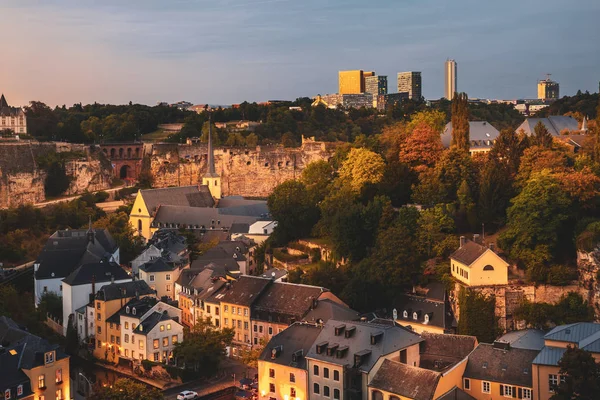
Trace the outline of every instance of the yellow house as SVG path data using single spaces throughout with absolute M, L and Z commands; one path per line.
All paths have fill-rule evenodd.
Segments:
M 507 398 L 534 399 L 534 383 L 532 377 L 532 363 L 538 354 L 538 350 L 514 348 L 507 342 L 497 341 L 493 344 L 480 343 L 476 349 L 469 355 L 466 369 L 463 376 L 462 389 L 476 399 L 483 400 Z
M 600 323 L 583 322 L 573 324 L 557 326 L 544 336 L 544 346 L 537 356 L 533 361 L 533 384 L 535 391 L 533 399 L 538 400 L 547 400 L 551 398 L 554 393 L 553 386 L 559 384 L 565 378 L 560 375 L 558 363 L 566 351 L 568 346 L 574 346 L 590 352 L 596 361 L 600 363 Z
M 306 355 L 319 334 L 321 330 L 316 325 L 295 323 L 282 332 L 273 337 L 261 354 L 258 360 L 258 394 L 260 400 L 267 400 L 271 398 L 294 400 L 298 399 L 305 400 L 309 399 L 307 366 Z
M 463 392 L 457 386 L 460 382 L 460 373 L 464 368 L 465 360 L 455 366 L 453 370 L 446 373 L 442 373 L 422 368 L 412 366 L 388 359 L 380 359 L 381 365 L 369 384 L 368 400 L 415 400 L 428 399 L 435 400 L 440 399 L 469 398 L 462 393 L 451 396 L 456 392 Z
M 466 240 L 464 236 L 460 238 L 460 247 L 450 257 L 452 276 L 462 283 L 469 286 L 508 285 L 508 263 L 495 253 L 491 244 L 489 248 L 478 243 L 478 235 L 475 236 L 476 241 Z
M 244 275 L 237 281 L 228 283 L 221 297 L 219 293 L 220 307 L 221 327 L 226 328 L 233 328 L 235 332 L 232 347 L 231 356 L 238 356 L 239 349 L 244 346 L 250 347 L 252 342 L 251 315 L 251 307 L 260 295 L 272 281 L 265 278 Z
M 96 293 L 94 301 L 95 313 L 95 344 L 93 353 L 95 357 L 101 359 L 116 363 L 122 353 L 121 334 L 120 322 L 118 312 L 128 301 L 135 297 L 141 298 L 150 296 L 155 297 L 155 292 L 143 281 L 139 280 L 122 283 L 112 283 L 103 287 Z
M 0 340 L 3 345 L 3 350 L 0 354 L 0 369 L 1 373 L 0 384 L 5 399 L 45 399 L 67 400 L 71 398 L 70 387 L 70 379 L 69 356 L 59 350 L 59 346 L 51 344 L 42 339 L 23 330 L 13 321 L 3 315 L 0 319 Z

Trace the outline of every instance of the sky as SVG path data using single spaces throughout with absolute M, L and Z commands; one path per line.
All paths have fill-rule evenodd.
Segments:
M 560 83 L 561 95 L 574 95 L 578 89 L 597 92 L 600 79 L 600 1 L 595 0 L 277 0 L 0 0 L 0 88 L 11 105 L 19 106 L 35 99 L 53 105 L 94 102 L 120 104 L 130 102 L 154 105 L 159 101 L 221 104 L 294 98 L 337 92 L 337 71 L 351 69 L 375 70 L 378 75 L 388 75 L 389 92 L 396 92 L 396 74 L 402 71 L 422 71 L 423 96 L 433 100 L 443 96 L 445 59 L 452 58 L 458 62 L 458 90 L 467 92 L 470 97 L 506 99 L 536 98 L 536 82 L 547 74 Z

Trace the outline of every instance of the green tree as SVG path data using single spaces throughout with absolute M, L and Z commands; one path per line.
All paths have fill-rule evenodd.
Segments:
M 543 302 L 539 303 L 533 303 L 526 300 L 516 309 L 514 314 L 516 320 L 524 321 L 526 325 L 538 329 L 546 329 L 551 326 L 570 324 L 580 322 L 590 322 L 594 320 L 594 308 L 576 292 L 570 292 L 561 297 L 556 304 L 551 304 Z
M 596 361 L 591 352 L 569 345 L 566 351 L 561 358 L 558 364 L 560 368 L 560 373 L 564 378 L 557 387 L 551 388 L 556 392 L 550 400 L 590 400 L 597 399 L 600 392 L 600 366 Z
M 94 228 L 103 228 L 109 231 L 120 249 L 120 261 L 124 264 L 128 264 L 132 260 L 139 255 L 143 248 L 143 240 L 140 235 L 135 235 L 134 229 L 129 223 L 129 215 L 123 212 L 108 214 L 94 222 Z
M 455 93 L 452 101 L 451 110 L 452 136 L 451 145 L 462 151 L 469 152 L 470 146 L 470 139 L 469 132 L 470 128 L 469 123 L 469 116 L 468 97 L 466 93 Z
M 460 335 L 469 335 L 477 337 L 479 342 L 488 343 L 492 343 L 497 337 L 500 332 L 498 325 L 498 318 L 495 314 L 495 296 L 487 296 L 479 292 L 471 290 L 465 288 L 461 288 L 459 294 L 459 302 L 460 316 L 458 324 L 458 331 Z
M 185 340 L 175 345 L 174 354 L 177 359 L 178 365 L 182 365 L 187 369 L 193 370 L 201 377 L 207 377 L 212 376 L 218 371 L 219 365 L 225 353 L 225 347 L 231 345 L 234 335 L 234 330 L 230 328 L 224 328 L 220 329 L 214 326 L 208 317 L 206 320 L 200 320 L 187 332 L 185 332 Z
M 435 249 L 437 244 L 442 242 L 446 236 L 454 231 L 454 222 L 447 208 L 443 205 L 436 205 L 435 207 L 422 211 L 418 220 L 418 227 L 416 233 L 417 241 L 416 246 L 420 253 L 426 258 L 430 258 L 436 255 Z
M 62 300 L 63 299 L 53 292 L 47 292 L 42 295 L 38 308 L 41 315 L 45 318 L 46 314 L 49 314 L 55 318 L 62 319 L 63 315 Z
M 537 281 L 542 281 L 546 280 L 547 270 L 544 266 L 555 258 L 559 239 L 559 234 L 565 226 L 565 222 L 569 219 L 571 202 L 556 179 L 549 171 L 545 170 L 532 175 L 521 192 L 512 201 L 507 213 L 508 218 L 507 229 L 499 237 L 501 247 L 509 252 L 510 257 L 528 268 L 531 278 Z
M 534 142 L 537 146 L 548 148 L 552 147 L 553 140 L 552 136 L 544 124 L 540 121 L 534 126 Z
M 281 184 L 276 187 L 268 198 L 267 203 L 272 216 L 274 220 L 278 221 L 278 224 L 273 235 L 274 239 L 277 243 L 284 244 L 291 240 L 305 237 L 310 234 L 312 228 L 319 218 L 319 210 L 314 203 L 306 187 L 302 182 L 291 180 Z
M 160 400 L 165 399 L 163 395 L 158 389 L 149 387 L 150 386 L 125 378 L 118 378 L 113 385 L 103 386 L 97 386 L 89 397 L 90 400 Z
M 300 180 L 305 186 L 315 204 L 321 201 L 326 197 L 330 190 L 330 186 L 333 180 L 333 170 L 331 165 L 326 161 L 320 160 L 309 163 L 302 172 Z

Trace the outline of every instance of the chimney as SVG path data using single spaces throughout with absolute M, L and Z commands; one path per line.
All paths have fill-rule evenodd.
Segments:
M 90 214 L 89 219 L 89 227 L 87 233 L 88 242 L 92 243 L 93 245 L 95 242 L 95 233 L 92 226 L 92 219 Z
M 92 295 L 95 296 L 95 275 L 92 275 L 91 286 L 92 291 Z
M 489 243 L 489 249 L 493 251 L 495 250 L 495 244 L 493 243 Z
M 478 234 L 474 234 L 473 237 L 473 241 L 476 243 L 480 244 L 480 235 Z
M 464 236 L 460 236 L 460 247 L 461 249 L 464 245 L 466 241 L 466 237 Z

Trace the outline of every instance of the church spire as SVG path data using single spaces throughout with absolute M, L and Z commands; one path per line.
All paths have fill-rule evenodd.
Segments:
M 92 226 L 92 217 L 93 216 L 89 215 L 89 227 L 87 233 L 88 242 L 95 243 L 95 233 Z
M 0 109 L 9 107 L 4 95 L 5 94 L 1 94 L 0 99 Z
M 587 124 L 587 119 L 585 115 L 583 118 L 581 129 L 581 130 L 583 133 L 587 133 L 588 129 Z
M 214 160 L 214 152 L 212 142 L 212 131 L 211 114 L 209 114 L 209 121 L 208 142 L 208 171 L 207 169 L 208 174 L 214 175 L 215 173 Z

